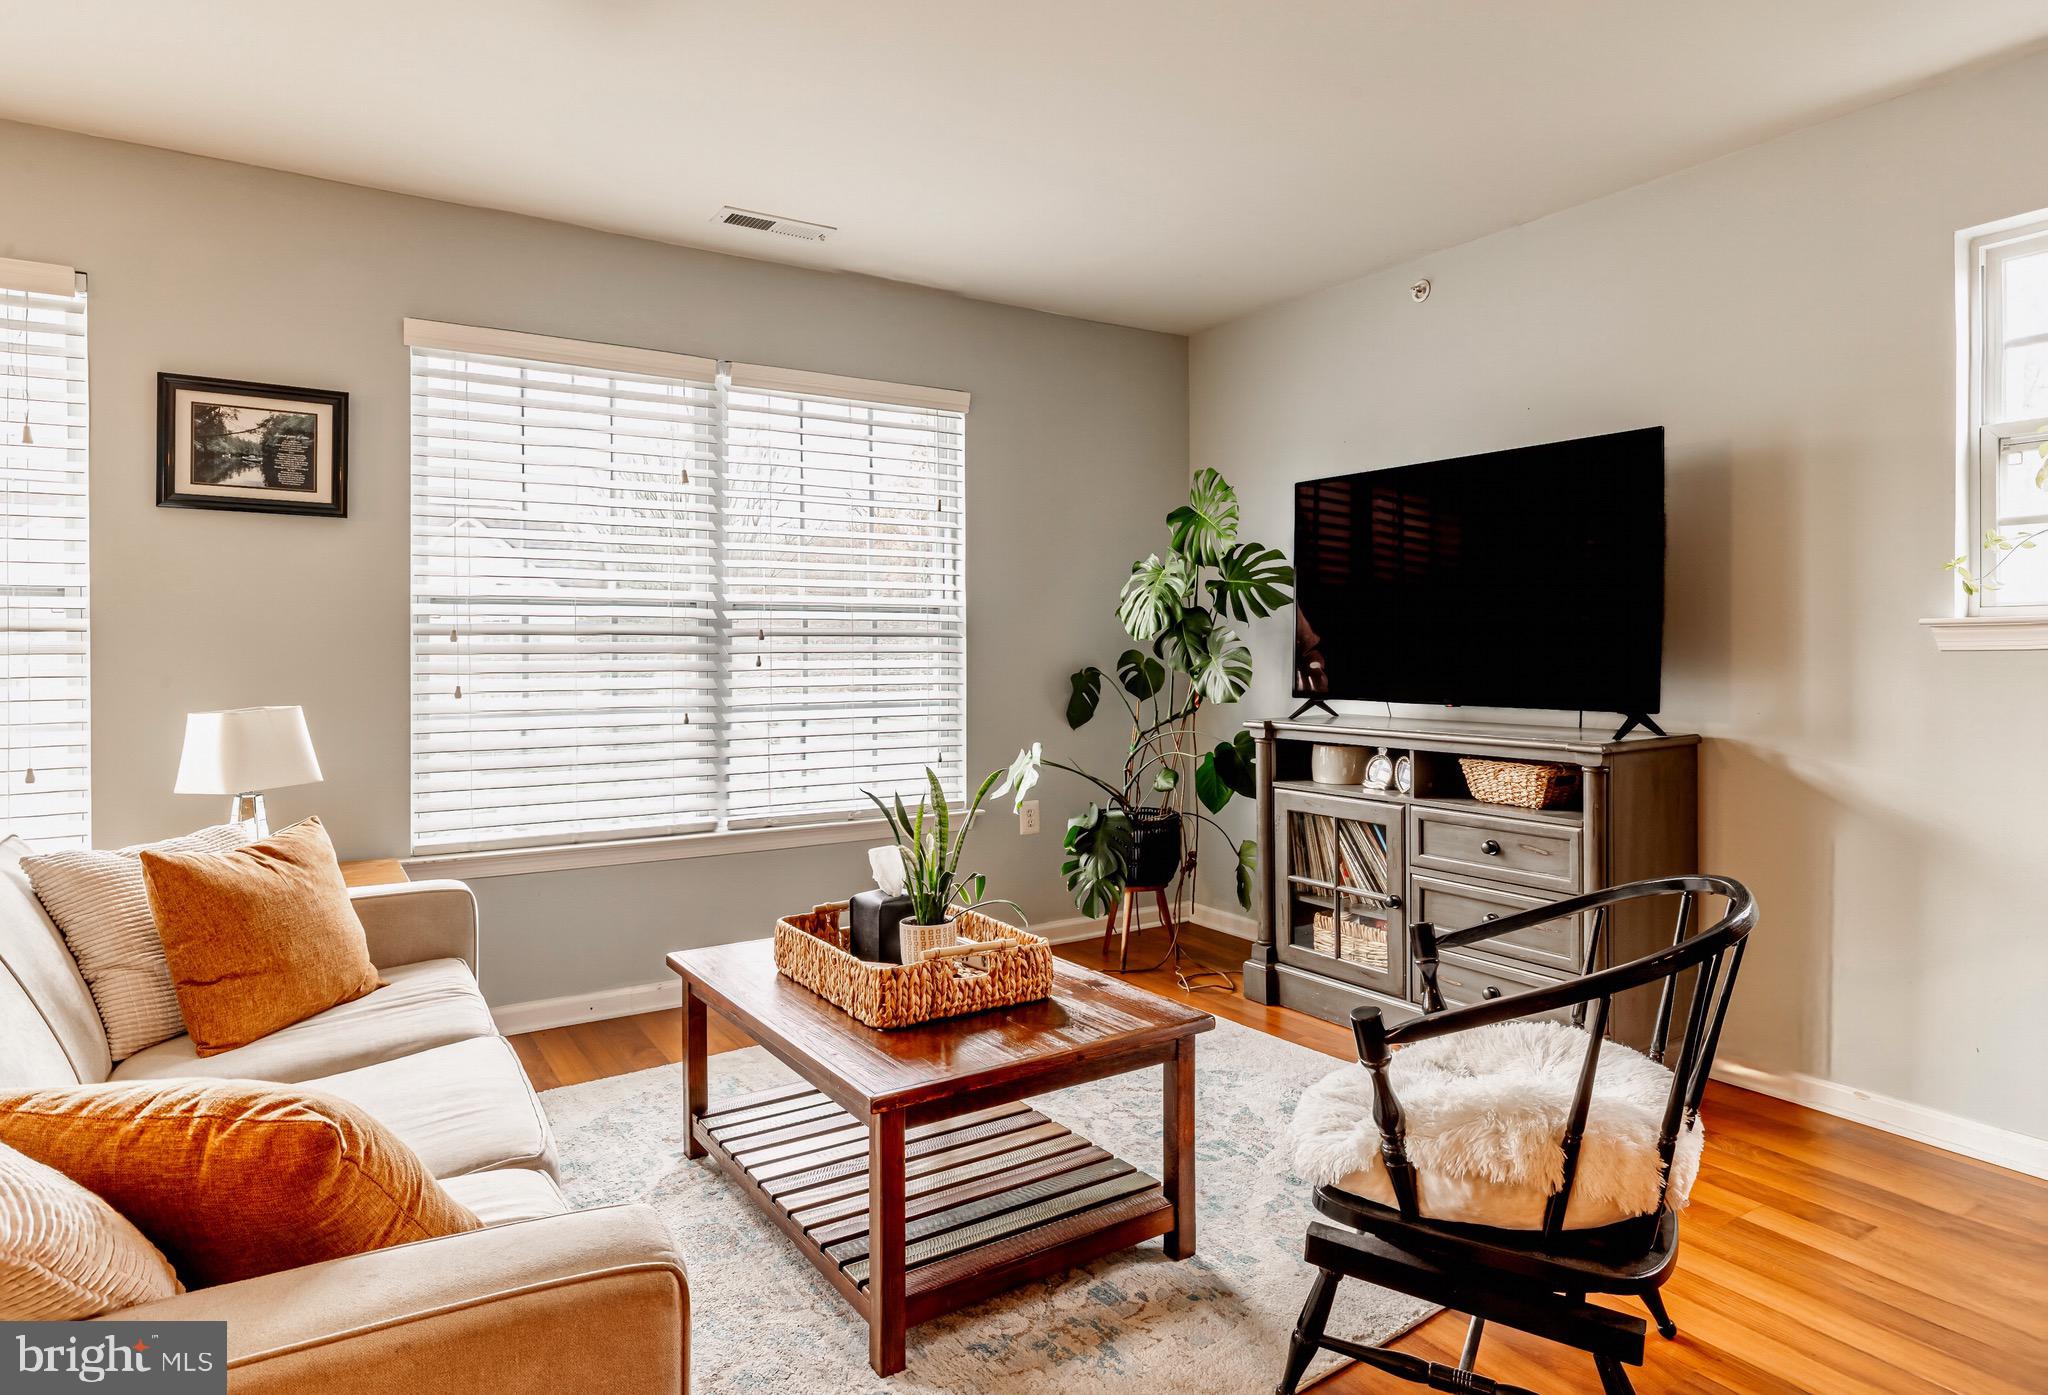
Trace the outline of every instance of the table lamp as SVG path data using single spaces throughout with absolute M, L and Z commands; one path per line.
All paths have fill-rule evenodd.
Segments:
M 264 790 L 320 782 L 323 778 L 300 706 L 269 706 L 189 714 L 174 794 L 231 795 L 228 821 L 247 825 L 257 839 L 268 835 Z

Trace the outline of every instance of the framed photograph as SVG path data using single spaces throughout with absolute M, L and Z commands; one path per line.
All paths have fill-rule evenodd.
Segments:
M 159 373 L 159 437 L 158 506 L 234 510 L 333 517 L 346 517 L 346 447 L 348 395 L 341 392 Z

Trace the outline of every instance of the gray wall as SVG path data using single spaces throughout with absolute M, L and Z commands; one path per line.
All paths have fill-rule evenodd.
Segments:
M 1668 428 L 1669 583 L 1665 725 L 1704 732 L 1704 859 L 1755 886 L 1763 912 L 1723 1056 L 1770 1070 L 1807 1073 L 2040 1137 L 2047 1136 L 2048 985 L 2048 653 L 1938 654 L 1918 619 L 1949 613 L 1955 454 L 1954 233 L 1983 222 L 2048 206 L 2048 58 L 2036 58 L 1887 103 L 1550 218 L 1257 314 L 1196 337 L 1191 354 L 1191 458 L 1236 480 L 1251 534 L 1285 537 L 1289 481 L 1658 423 Z M 1260 688 L 1246 708 L 1275 712 L 1286 700 L 1286 633 L 1256 632 Z M 1435 280 L 1432 299 L 1413 305 L 1405 288 L 1419 274 Z
M 1186 477 L 1186 341 L 979 302 L 937 291 L 740 259 L 0 122 L 0 255 L 73 264 L 89 272 L 91 296 L 94 826 L 102 847 L 169 834 L 216 818 L 218 803 L 170 794 L 185 711 L 270 702 L 305 705 L 327 782 L 273 796 L 273 819 L 321 813 L 346 857 L 408 852 L 408 370 L 399 321 L 412 316 L 970 390 L 968 535 L 970 769 L 1007 765 L 1020 743 L 1063 733 L 1064 673 L 1119 649 L 1113 599 L 1132 558 L 1152 544 Z M 776 914 L 865 885 L 863 844 L 839 846 L 482 880 L 486 992 L 499 1004 L 663 979 L 666 949 L 767 933 Z M 351 395 L 350 517 L 344 522 L 154 508 L 154 375 L 162 370 L 347 390 Z M 1060 792 L 1046 799 L 1046 832 L 1026 840 L 1007 816 L 984 822 L 975 852 L 993 884 L 1041 919 L 1073 913 L 1057 875 Z

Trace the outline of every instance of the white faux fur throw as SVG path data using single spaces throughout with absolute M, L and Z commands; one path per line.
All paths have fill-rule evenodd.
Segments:
M 1446 1200 L 1494 1185 L 1546 1198 L 1563 1185 L 1562 1137 L 1588 1044 L 1583 1030 L 1553 1021 L 1513 1021 L 1428 1040 L 1397 1050 L 1388 1071 L 1406 1120 L 1406 1151 L 1418 1170 L 1425 1202 L 1433 1189 Z M 1603 1044 L 1573 1191 L 1574 1225 L 1649 1213 L 1657 1207 L 1661 1170 L 1656 1141 L 1672 1076 L 1668 1069 L 1611 1040 Z M 1385 1185 L 1370 1077 L 1362 1065 L 1344 1066 L 1307 1090 L 1297 1107 L 1288 1136 L 1296 1171 L 1314 1185 L 1336 1184 L 1374 1172 Z M 1672 1167 L 1671 1203 L 1683 1207 L 1699 1165 L 1704 1128 L 1682 1123 Z

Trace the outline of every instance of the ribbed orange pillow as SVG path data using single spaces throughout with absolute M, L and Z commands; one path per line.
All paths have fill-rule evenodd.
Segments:
M 409 1147 L 364 1111 L 337 1098 L 256 1081 L 171 1080 L 0 1092 L 0 1142 L 67 1176 L 108 1203 L 161 1249 L 189 1288 L 224 1283 L 394 1245 L 481 1228 L 476 1217 L 446 1194 Z
M 327 1009 L 362 996 L 381 985 L 331 843 L 317 817 L 308 819 L 266 839 L 226 852 L 174 852 L 145 848 L 139 853 L 146 889 L 184 1022 L 198 1055 L 209 1056 L 237 1048 Z

